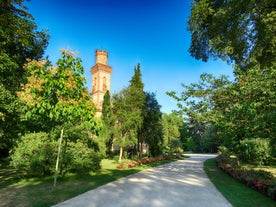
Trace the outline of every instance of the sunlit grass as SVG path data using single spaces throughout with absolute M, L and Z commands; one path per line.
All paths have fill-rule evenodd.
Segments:
M 254 190 L 237 181 L 223 172 L 217 165 L 214 159 L 209 159 L 205 161 L 204 165 L 204 169 L 206 173 L 211 181 L 222 194 L 233 206 L 234 207 L 259 207 L 263 206 L 268 207 L 274 207 L 276 206 L 276 202 Z

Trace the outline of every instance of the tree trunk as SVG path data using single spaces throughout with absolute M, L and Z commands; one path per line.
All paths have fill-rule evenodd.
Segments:
M 54 187 L 56 187 L 56 185 L 58 173 L 59 160 L 60 156 L 61 147 L 63 135 L 63 132 L 64 128 L 62 128 L 61 131 L 60 139 L 58 148 L 58 152 L 56 162 L 55 172 L 54 179 Z
M 139 155 L 141 159 L 143 155 L 143 143 L 141 143 L 143 142 L 139 143 L 140 147 L 140 150 Z
M 119 163 L 121 163 L 123 152 L 123 147 L 121 145 L 120 150 L 119 159 Z

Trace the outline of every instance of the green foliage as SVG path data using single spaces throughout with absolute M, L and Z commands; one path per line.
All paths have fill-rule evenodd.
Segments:
M 63 175 L 69 172 L 84 172 L 95 171 L 100 169 L 100 163 L 101 159 L 105 156 L 105 150 L 106 152 L 104 140 L 101 140 L 99 137 L 93 136 L 93 131 L 91 131 L 89 123 L 83 123 L 79 125 L 74 125 L 70 123 L 66 123 L 63 127 L 64 127 L 64 140 L 62 145 L 60 165 L 60 173 Z M 58 127 L 52 132 L 52 136 L 57 140 L 59 139 L 60 127 Z
M 203 98 L 202 105 L 200 101 L 195 105 L 203 110 L 204 114 L 196 110 L 195 115 L 191 116 L 192 112 L 186 110 L 185 103 L 178 104 L 185 107 L 180 109 L 198 121 L 203 117 L 203 121 L 211 122 L 216 128 L 216 133 L 220 141 L 232 151 L 237 152 L 239 144 L 241 140 L 255 138 L 268 139 L 272 146 L 272 151 L 275 152 L 276 146 L 275 134 L 276 124 L 276 99 L 275 85 L 276 71 L 276 40 L 274 36 L 276 29 L 275 23 L 276 19 L 275 5 L 274 1 L 269 0 L 261 1 L 239 1 L 237 0 L 229 1 L 193 0 L 191 14 L 189 21 L 189 29 L 192 34 L 192 43 L 190 47 L 190 53 L 197 59 L 201 59 L 206 62 L 210 57 L 223 59 L 235 63 L 234 67 L 235 71 L 236 80 L 232 82 L 224 82 L 219 89 L 216 86 L 216 82 L 212 82 L 210 89 L 210 96 L 201 92 L 209 92 L 206 90 L 202 91 L 203 84 L 195 85 L 186 88 L 184 96 L 178 97 L 174 97 L 174 93 L 169 94 L 181 102 L 190 104 L 187 98 L 197 98 L 196 94 L 200 94 L 200 98 Z
M 112 110 L 111 101 L 110 92 L 107 90 L 104 96 L 102 107 L 102 118 L 104 122 L 104 123 L 109 124 L 110 124 L 112 117 Z
M 95 171 L 99 169 L 101 160 L 105 155 L 105 143 L 102 143 L 100 139 L 96 137 L 94 138 L 91 137 L 92 133 L 89 127 L 89 124 L 83 124 L 74 126 L 71 124 L 65 124 L 64 127 L 65 131 L 64 136 L 64 141 L 62 144 L 61 157 L 60 166 L 61 164 L 60 172 L 63 176 L 68 172 L 82 172 Z M 44 176 L 53 174 L 57 153 L 57 149 L 60 127 L 58 127 L 49 134 L 44 132 L 27 134 L 19 141 L 11 156 L 12 162 L 11 162 L 14 167 L 30 176 Z
M 144 92 L 144 85 L 142 81 L 142 76 L 140 68 L 140 64 L 138 63 L 137 67 L 134 68 L 134 74 L 130 81 L 130 85 L 128 87 L 127 93 L 126 100 L 130 108 L 128 109 L 132 112 L 132 116 L 135 116 L 135 120 L 136 121 L 132 120 L 137 123 L 135 123 L 136 131 L 137 131 L 141 128 L 143 121 L 143 113 L 144 105 L 146 101 L 146 96 Z
M 48 130 L 56 126 L 68 122 L 72 122 L 77 123 L 85 121 L 89 122 L 92 129 L 97 133 L 98 126 L 94 118 L 95 107 L 90 98 L 88 91 L 85 87 L 85 78 L 81 75 L 84 73 L 80 58 L 75 58 L 75 54 L 69 51 L 62 51 L 62 58 L 58 60 L 56 66 L 51 66 L 47 60 L 31 61 L 25 66 L 29 75 L 26 85 L 22 85 L 22 90 L 18 94 L 21 101 L 25 104 L 22 110 L 25 114 L 25 119 L 37 122 L 43 130 Z M 49 129 L 41 127 L 46 125 Z
M 145 94 L 143 90 L 144 85 L 141 78 L 140 63 L 138 66 L 134 68 L 134 75 L 130 81 L 130 85 L 116 94 L 114 94 L 112 103 L 113 103 L 114 122 L 114 126 L 113 130 L 114 134 L 115 144 L 120 147 L 120 153 L 119 160 L 121 160 L 123 153 L 123 148 L 128 147 L 128 148 L 133 147 L 138 143 L 137 137 L 139 129 L 142 127 L 143 119 L 143 111 L 146 98 Z
M 59 144 L 58 153 L 56 164 L 54 187 L 56 184 L 60 153 L 60 148 L 62 143 L 64 127 L 68 123 L 78 125 L 85 123 L 90 130 L 90 137 L 94 134 L 98 133 L 99 129 L 99 124 L 94 117 L 95 107 L 91 100 L 87 90 L 85 87 L 85 79 L 82 75 L 84 71 L 80 58 L 75 58 L 75 54 L 69 51 L 62 51 L 62 58 L 57 61 L 56 66 L 52 66 L 47 60 L 42 60 L 38 61 L 34 60 L 28 62 L 25 67 L 29 75 L 26 84 L 22 86 L 22 90 L 17 94 L 24 105 L 22 110 L 25 114 L 25 118 L 29 121 L 35 122 L 42 130 L 49 131 L 58 126 L 62 126 Z M 92 169 L 91 165 L 98 169 L 97 159 L 91 161 L 91 163 L 88 167 L 88 161 L 94 154 L 89 151 L 87 140 L 85 144 L 86 148 L 83 147 L 83 150 L 87 150 L 88 155 L 83 152 L 83 157 L 77 159 L 76 157 L 66 158 L 67 147 L 71 146 L 71 142 L 66 140 L 64 148 L 62 150 L 64 160 L 63 164 L 66 165 L 65 172 L 68 170 L 76 170 L 76 166 L 79 166 L 80 170 Z M 73 147 L 68 149 L 68 153 L 76 151 Z M 73 143 L 78 143 L 78 136 L 77 135 Z M 72 133 L 72 140 L 76 134 Z M 83 159 L 83 163 L 79 161 Z
M 254 138 L 269 139 L 272 150 L 275 149 L 276 102 L 275 81 L 276 76 L 275 68 L 271 68 L 266 70 L 256 66 L 244 71 L 239 71 L 236 80 L 231 82 L 227 78 L 223 76 L 216 78 L 211 75 L 202 74 L 201 81 L 197 84 L 192 84 L 188 86 L 183 85 L 184 90 L 178 97 L 175 92 L 167 93 L 172 97 L 178 101 L 179 111 L 187 120 L 188 126 L 197 145 L 197 151 L 204 150 L 214 151 L 219 145 L 224 145 L 233 152 L 237 154 L 239 144 L 241 140 Z
M 50 175 L 54 170 L 54 165 L 56 157 L 56 152 L 57 142 L 51 139 L 47 133 L 41 132 L 39 133 L 35 133 L 27 134 L 21 138 L 21 140 L 17 142 L 17 145 L 13 151 L 11 155 L 12 162 L 11 163 L 15 168 L 25 173 L 30 176 L 41 176 Z
M 265 139 L 257 138 L 253 139 L 247 139 L 240 141 L 239 154 L 239 158 L 244 161 L 258 165 L 264 165 L 269 164 L 269 163 L 271 159 L 271 146 L 269 140 Z
M 162 114 L 160 110 L 161 106 L 159 105 L 154 93 L 146 93 L 146 98 L 145 107 L 143 115 L 143 124 L 140 130 L 139 131 L 138 135 L 140 150 L 140 158 L 142 155 L 142 150 L 143 143 L 147 143 L 149 147 L 149 154 L 154 157 L 156 157 L 162 154 L 163 150 L 163 144 L 162 123 Z
M 179 96 L 174 92 L 167 92 L 167 94 L 173 98 L 178 101 L 179 113 L 183 116 L 186 121 L 186 126 L 190 133 L 187 137 L 192 136 L 195 143 L 195 152 L 209 151 L 215 151 L 222 141 L 220 139 L 217 135 L 218 128 L 224 124 L 221 121 L 221 108 L 216 106 L 216 100 L 217 94 L 226 90 L 231 83 L 226 76 L 221 76 L 218 78 L 216 78 L 210 74 L 201 74 L 199 83 L 194 83 L 187 85 L 182 84 L 184 90 Z M 220 100 L 218 101 L 223 101 L 224 99 Z M 224 104 L 223 107 L 227 107 Z
M 215 58 L 220 58 L 229 62 L 233 62 L 241 68 L 249 68 L 257 63 L 259 63 L 263 69 L 263 67 L 270 67 L 272 66 L 276 56 L 276 41 L 274 35 L 276 31 L 275 20 L 276 22 L 275 1 L 271 0 L 257 1 L 258 0 L 248 1 L 242 1 L 238 0 L 228 1 L 219 0 L 215 1 L 211 0 L 193 0 L 191 6 L 191 14 L 189 20 L 189 29 L 192 35 L 192 43 L 189 50 L 193 57 L 206 61 L 211 57 Z
M 163 136 L 164 142 L 165 152 L 170 153 L 179 152 L 183 152 L 183 145 L 181 141 L 180 132 L 180 128 L 182 127 L 183 123 L 182 118 L 175 113 L 170 113 L 172 114 L 164 114 L 162 118 Z
M 219 154 L 223 154 L 229 157 L 230 156 L 228 148 L 224 146 L 219 146 L 218 149 Z
M 114 150 L 114 134 L 112 128 L 114 125 L 114 119 L 111 102 L 110 92 L 108 91 L 107 91 L 104 96 L 104 98 L 102 108 L 102 114 L 103 126 L 100 132 L 99 137 L 104 140 L 105 140 L 106 145 L 107 153 L 111 155 Z
M 204 132 L 201 137 L 201 145 L 204 152 L 207 152 L 216 153 L 218 150 L 219 145 L 221 144 L 219 139 L 217 135 L 216 134 L 216 128 L 215 126 L 210 124 L 206 124 L 206 126 Z
M 192 137 L 188 137 L 187 139 L 186 137 L 186 141 L 182 144 L 184 145 L 184 150 L 187 151 L 195 151 L 196 147 L 196 143 Z
M 9 151 L 15 143 L 18 137 L 20 131 L 24 130 L 20 124 L 20 111 L 18 111 L 19 105 L 16 94 L 20 87 L 20 84 L 26 82 L 26 73 L 22 66 L 26 63 L 26 59 L 36 59 L 41 58 L 48 43 L 49 35 L 44 31 L 38 31 L 37 26 L 33 20 L 32 15 L 27 12 L 22 0 L 12 1 L 14 0 L 6 0 L 0 2 L 0 49 L 0 103 L 0 145 L 1 155 L 5 152 Z
M 102 157 L 102 156 L 93 149 L 88 147 L 87 144 L 84 143 L 78 140 L 77 142 L 67 142 L 66 144 L 66 148 L 62 147 L 65 151 L 65 153 L 61 160 L 62 166 L 63 174 L 68 171 L 71 172 L 83 172 L 96 171 L 100 169 L 100 164 Z
M 134 146 L 136 142 L 137 129 L 136 120 L 141 118 L 136 116 L 138 115 L 137 114 L 135 110 L 132 114 L 131 108 L 131 104 L 127 101 L 127 89 L 123 89 L 118 93 L 113 95 L 113 105 L 114 117 L 116 121 L 113 129 L 115 136 L 115 145 L 123 147 Z

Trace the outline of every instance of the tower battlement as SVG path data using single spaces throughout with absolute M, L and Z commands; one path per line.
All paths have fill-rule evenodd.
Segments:
M 96 50 L 95 54 L 96 58 L 96 64 L 100 63 L 101 64 L 108 65 L 108 52 L 107 52 L 103 50 Z

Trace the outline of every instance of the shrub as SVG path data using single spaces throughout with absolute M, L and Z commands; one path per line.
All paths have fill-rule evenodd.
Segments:
M 28 175 L 40 176 L 51 175 L 54 171 L 56 155 L 56 151 L 57 143 L 51 139 L 47 133 L 41 132 L 39 133 L 33 133 L 27 134 L 21 138 L 17 145 L 11 154 L 11 159 L 12 159 L 11 163 L 15 168 Z
M 219 146 L 218 149 L 218 153 L 220 154 L 229 155 L 230 157 L 230 153 L 227 147 L 223 146 Z
M 78 125 L 68 123 L 63 126 L 64 128 L 64 133 L 61 151 L 60 164 L 60 174 L 64 175 L 68 172 L 83 172 L 96 171 L 100 168 L 100 164 L 101 160 L 105 155 L 105 143 L 98 137 L 92 137 L 92 133 L 89 127 L 86 123 L 81 123 Z M 60 125 L 52 131 L 52 136 L 58 140 L 60 136 Z
M 63 155 L 61 161 L 61 173 L 64 174 L 69 171 L 70 172 L 79 172 L 96 171 L 100 169 L 101 156 L 100 153 L 95 152 L 92 148 L 90 148 L 85 144 L 79 141 L 75 142 L 77 143 L 72 142 L 68 142 L 66 147 L 63 147 Z
M 21 138 L 16 147 L 11 154 L 11 163 L 15 168 L 19 170 L 23 173 L 29 176 L 42 176 L 53 175 L 55 168 L 58 144 L 52 137 L 56 137 L 43 132 L 38 133 L 33 133 L 27 134 Z M 93 142 L 88 136 L 84 140 L 84 133 L 79 135 L 79 138 L 76 134 L 74 139 L 70 140 L 68 135 L 65 134 L 61 150 L 60 163 L 60 174 L 64 175 L 68 172 L 78 172 L 95 171 L 100 169 L 100 165 L 101 159 L 103 155 L 102 151 L 98 150 L 97 143 Z M 74 135 L 73 132 L 70 138 Z
M 271 159 L 271 149 L 270 145 L 269 140 L 265 139 L 258 138 L 254 139 L 246 139 L 242 141 L 240 141 L 239 154 L 239 158 L 243 161 L 258 165 L 262 165 L 269 164 L 269 163 Z
M 217 157 L 216 156 L 216 161 L 219 167 L 225 172 L 232 177 L 251 188 L 258 191 L 263 194 L 264 194 L 274 200 L 276 199 L 276 179 L 273 175 L 272 173 L 266 171 L 260 170 L 256 170 L 243 168 L 243 169 L 236 165 L 231 161 L 230 157 L 226 156 L 222 154 Z

